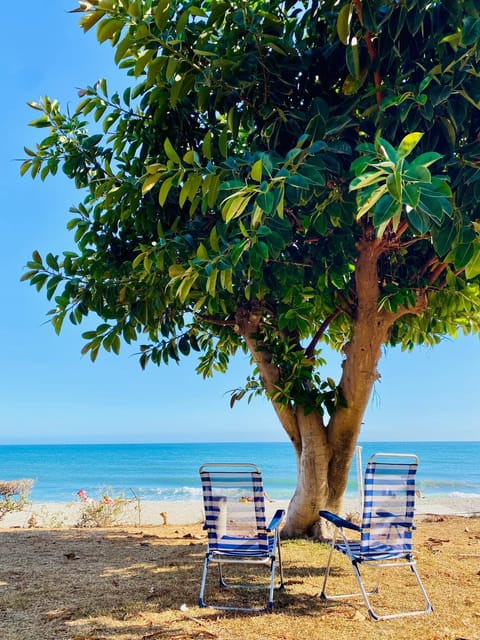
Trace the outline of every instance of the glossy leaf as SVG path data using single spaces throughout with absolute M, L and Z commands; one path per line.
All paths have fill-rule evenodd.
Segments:
M 338 37 L 343 44 L 347 45 L 349 41 L 350 37 L 350 24 L 352 16 L 353 8 L 353 4 L 349 2 L 342 7 L 338 13 L 336 25 Z
M 423 137 L 423 133 L 417 132 L 413 132 L 404 137 L 401 141 L 398 148 L 398 155 L 400 158 L 404 158 L 408 156 L 418 144 L 422 137 Z

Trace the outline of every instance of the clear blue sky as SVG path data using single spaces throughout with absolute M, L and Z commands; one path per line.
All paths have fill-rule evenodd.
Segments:
M 94 365 L 79 353 L 82 345 L 79 328 L 66 326 L 60 338 L 56 336 L 44 316 L 51 306 L 44 296 L 19 280 L 33 249 L 60 253 L 73 244 L 65 228 L 69 207 L 81 200 L 71 184 L 59 176 L 44 183 L 19 176 L 17 159 L 23 157 L 23 145 L 32 146 L 37 133 L 26 125 L 36 115 L 25 103 L 46 94 L 74 107 L 78 89 L 106 75 L 110 87 L 121 87 L 122 77 L 113 67 L 110 44 L 98 45 L 93 34 L 84 35 L 77 26 L 78 14 L 66 13 L 77 5 L 74 0 L 26 1 L 19 10 L 15 3 L 7 3 L 1 8 L 4 27 L 0 45 L 2 70 L 1 133 L 1 254 L 3 263 L 0 326 L 2 345 L 0 353 L 0 443 L 105 442 L 145 442 L 285 440 L 283 433 L 268 402 L 257 398 L 249 406 L 245 401 L 230 410 L 228 390 L 241 385 L 249 369 L 248 360 L 241 356 L 228 374 L 205 382 L 194 373 L 194 362 L 140 371 L 134 348 L 124 347 L 120 358 L 103 352 Z M 414 354 L 388 351 L 380 363 L 381 381 L 377 384 L 365 418 L 361 440 L 479 440 L 480 430 L 478 401 L 480 349 L 478 336 L 456 340 L 448 340 L 434 349 L 418 349 Z M 338 380 L 339 359 L 334 357 L 327 373 Z

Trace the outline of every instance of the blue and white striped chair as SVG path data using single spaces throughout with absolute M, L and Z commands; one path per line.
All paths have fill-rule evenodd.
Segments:
M 227 583 L 222 572 L 222 565 L 227 564 L 269 565 L 270 569 L 269 595 L 266 610 L 272 610 L 275 585 L 276 553 L 278 556 L 280 580 L 278 588 L 284 587 L 281 557 L 279 527 L 285 514 L 284 510 L 277 510 L 268 526 L 266 522 L 264 489 L 260 470 L 253 464 L 215 464 L 204 464 L 200 469 L 205 515 L 205 528 L 208 532 L 208 546 L 206 552 L 199 597 L 199 606 L 203 607 L 210 606 L 203 600 L 209 565 L 214 563 L 218 564 L 220 587 L 232 586 L 250 588 L 260 588 L 253 584 Z M 260 610 L 244 607 L 237 607 L 214 605 L 217 609 Z
M 412 553 L 412 537 L 415 497 L 415 477 L 418 465 L 417 455 L 377 453 L 370 458 L 366 467 L 364 487 L 364 498 L 362 524 L 358 526 L 328 511 L 320 511 L 319 515 L 335 525 L 335 534 L 330 542 L 331 546 L 320 596 L 324 599 L 347 598 L 355 596 L 362 596 L 372 619 L 376 620 L 431 613 L 432 607 L 417 571 Z M 409 567 L 415 576 L 425 603 L 425 609 L 379 615 L 374 611 L 370 603 L 369 596 L 377 592 L 379 588 L 366 592 L 359 570 L 359 565 L 381 567 Z M 326 587 L 334 549 L 346 555 L 351 562 L 360 590 L 359 594 L 326 595 Z M 360 541 L 352 541 L 347 538 L 344 529 L 360 532 Z M 336 542 L 336 531 L 340 531 L 343 541 Z

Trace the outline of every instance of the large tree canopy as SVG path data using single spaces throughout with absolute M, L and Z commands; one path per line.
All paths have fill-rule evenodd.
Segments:
M 245 394 L 266 393 L 294 446 L 298 464 L 298 486 L 289 508 L 286 533 L 292 535 L 312 530 L 319 508 L 339 509 L 362 417 L 373 387 L 382 345 L 434 345 L 444 336 L 478 331 L 480 326 L 480 137 L 480 2 L 476 0 L 316 0 L 95 0 L 79 2 L 83 30 L 95 29 L 98 40 L 112 46 L 115 61 L 131 78 L 123 93 L 111 92 L 105 79 L 83 89 L 73 114 L 48 97 L 30 106 L 40 112 L 31 125 L 47 129 L 47 137 L 30 150 L 20 171 L 44 178 L 61 168 L 83 194 L 68 224 L 79 249 L 43 258 L 35 251 L 24 277 L 56 302 L 50 317 L 58 333 L 65 318 L 78 325 L 92 312 L 102 319 L 97 328 L 84 332 L 84 351 L 94 360 L 101 348 L 118 353 L 122 342 L 140 341 L 140 365 L 167 363 L 198 352 L 198 371 L 205 376 L 224 370 L 238 349 L 251 353 L 253 374 L 232 396 L 232 404 Z M 338 383 L 322 375 L 322 345 L 326 344 L 344 354 Z

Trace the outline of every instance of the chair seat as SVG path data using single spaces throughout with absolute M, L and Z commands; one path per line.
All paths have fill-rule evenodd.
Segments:
M 228 536 L 223 536 L 220 540 L 213 544 L 209 543 L 209 553 L 243 557 L 271 557 L 274 553 L 274 537 L 269 537 L 267 541 L 256 538 Z M 265 547 L 265 541 L 268 545 L 268 551 Z
M 345 543 L 336 543 L 333 547 L 337 550 L 353 559 L 357 562 L 367 561 L 371 560 L 378 561 L 398 559 L 408 559 L 411 555 L 409 551 L 408 552 L 400 550 L 388 545 L 376 544 L 372 546 L 370 551 L 366 553 L 361 551 L 361 546 L 360 542 L 349 542 L 348 548 Z

